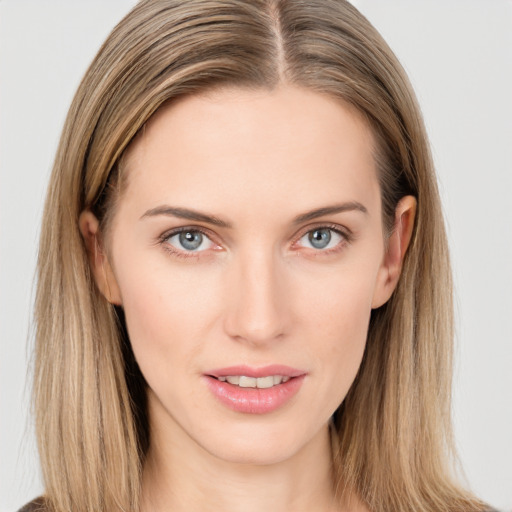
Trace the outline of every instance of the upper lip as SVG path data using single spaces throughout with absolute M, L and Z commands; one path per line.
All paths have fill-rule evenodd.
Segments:
M 252 367 L 245 365 L 239 365 L 216 369 L 204 373 L 213 377 L 240 376 L 244 376 L 256 378 L 277 375 L 291 377 L 297 377 L 305 374 L 308 372 L 285 365 L 276 364 L 259 367 Z

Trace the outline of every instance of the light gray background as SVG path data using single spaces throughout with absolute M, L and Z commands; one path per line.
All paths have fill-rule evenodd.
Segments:
M 382 33 L 409 72 L 424 112 L 439 175 L 450 237 L 457 290 L 458 327 L 454 411 L 457 442 L 470 487 L 483 498 L 503 510 L 512 509 L 512 219 L 512 0 L 353 0 Z M 27 370 L 30 353 L 30 316 L 36 248 L 43 198 L 64 116 L 84 70 L 112 27 L 134 4 L 135 0 L 0 0 L 0 512 L 11 512 L 42 491 L 30 418 Z

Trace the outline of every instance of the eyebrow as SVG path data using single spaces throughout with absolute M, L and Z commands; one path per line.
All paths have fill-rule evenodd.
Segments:
M 356 201 L 352 201 L 354 202 L 349 202 L 323 207 L 309 211 L 294 218 L 293 223 L 298 224 L 312 220 L 326 215 L 330 215 L 350 211 L 358 211 L 367 214 L 368 212 L 367 208 L 363 205 Z
M 141 217 L 141 219 L 148 217 L 152 217 L 161 215 L 177 217 L 178 218 L 201 222 L 207 223 L 224 228 L 232 228 L 231 224 L 213 215 L 186 208 L 174 207 L 163 205 L 151 209 L 145 212 Z
M 163 205 L 148 210 L 141 216 L 141 220 L 148 217 L 160 216 L 160 215 L 177 217 L 183 219 L 207 223 L 220 227 L 230 229 L 232 228 L 232 224 L 213 215 L 186 208 L 178 207 L 172 207 L 167 205 Z M 293 220 L 293 224 L 298 224 L 312 220 L 326 215 L 330 215 L 350 211 L 359 211 L 367 215 L 368 211 L 365 206 L 358 202 L 355 201 L 318 208 L 296 216 Z

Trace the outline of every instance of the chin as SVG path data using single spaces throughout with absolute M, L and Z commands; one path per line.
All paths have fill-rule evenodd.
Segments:
M 281 463 L 294 458 L 307 450 L 307 447 L 317 439 L 322 437 L 324 430 L 321 425 L 309 432 L 301 428 L 297 428 L 297 423 L 290 425 L 281 425 L 272 421 L 272 424 L 232 425 L 232 428 L 223 429 L 198 438 L 196 442 L 211 455 L 218 459 L 231 463 L 249 465 L 272 465 Z
M 280 446 L 276 446 L 272 443 L 254 443 L 248 442 L 236 443 L 220 447 L 216 446 L 209 450 L 205 447 L 210 454 L 220 460 L 234 464 L 261 466 L 273 465 L 278 464 L 290 459 L 301 450 L 296 447 L 283 445 L 281 441 Z

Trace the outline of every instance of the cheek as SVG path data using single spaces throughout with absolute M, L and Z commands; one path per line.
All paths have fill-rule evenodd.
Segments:
M 172 267 L 161 256 L 155 261 L 147 257 L 138 261 L 135 254 L 132 259 L 124 262 L 116 270 L 129 335 L 134 353 L 142 372 L 150 384 L 151 376 L 163 375 L 180 371 L 194 362 L 203 338 L 202 332 L 213 316 L 216 302 L 211 297 L 214 291 L 211 285 L 199 277 Z M 173 361 L 181 362 L 174 367 Z
M 329 329 L 324 339 L 330 340 L 326 348 L 329 353 L 325 356 L 335 362 L 342 371 L 338 372 L 338 376 L 350 376 L 354 377 L 361 360 L 365 346 L 371 309 L 368 302 L 368 296 L 364 294 L 350 293 L 351 289 L 346 289 L 346 294 L 333 301 L 330 308 Z
M 163 358 L 154 357 L 155 352 L 165 357 L 170 347 L 166 340 L 173 320 L 171 316 L 165 313 L 167 309 L 164 298 L 155 284 L 154 275 L 144 279 L 139 279 L 138 275 L 121 276 L 120 283 L 121 294 L 123 298 L 123 305 L 128 332 L 134 354 L 142 372 L 151 387 L 152 383 L 148 378 L 154 373 L 160 373 L 164 368 L 159 368 L 162 364 Z
M 377 257 L 360 258 L 359 257 L 341 264 L 333 268 L 305 279 L 296 279 L 294 295 L 301 297 L 301 308 L 311 320 L 315 327 L 323 332 L 326 337 L 330 339 L 337 337 L 347 341 L 353 338 L 350 333 L 366 333 L 371 311 L 371 306 L 378 270 Z M 361 336 L 354 336 L 358 341 Z
M 324 278 L 321 288 L 314 286 L 303 292 L 301 309 L 308 320 L 304 322 L 304 328 L 309 330 L 306 337 L 310 352 L 310 357 L 317 362 L 316 368 L 322 375 L 324 391 L 329 398 L 329 407 L 334 410 L 344 398 L 357 374 L 365 350 L 377 265 L 350 266 L 350 272 L 340 269 L 338 273 L 333 272 L 330 278 Z

